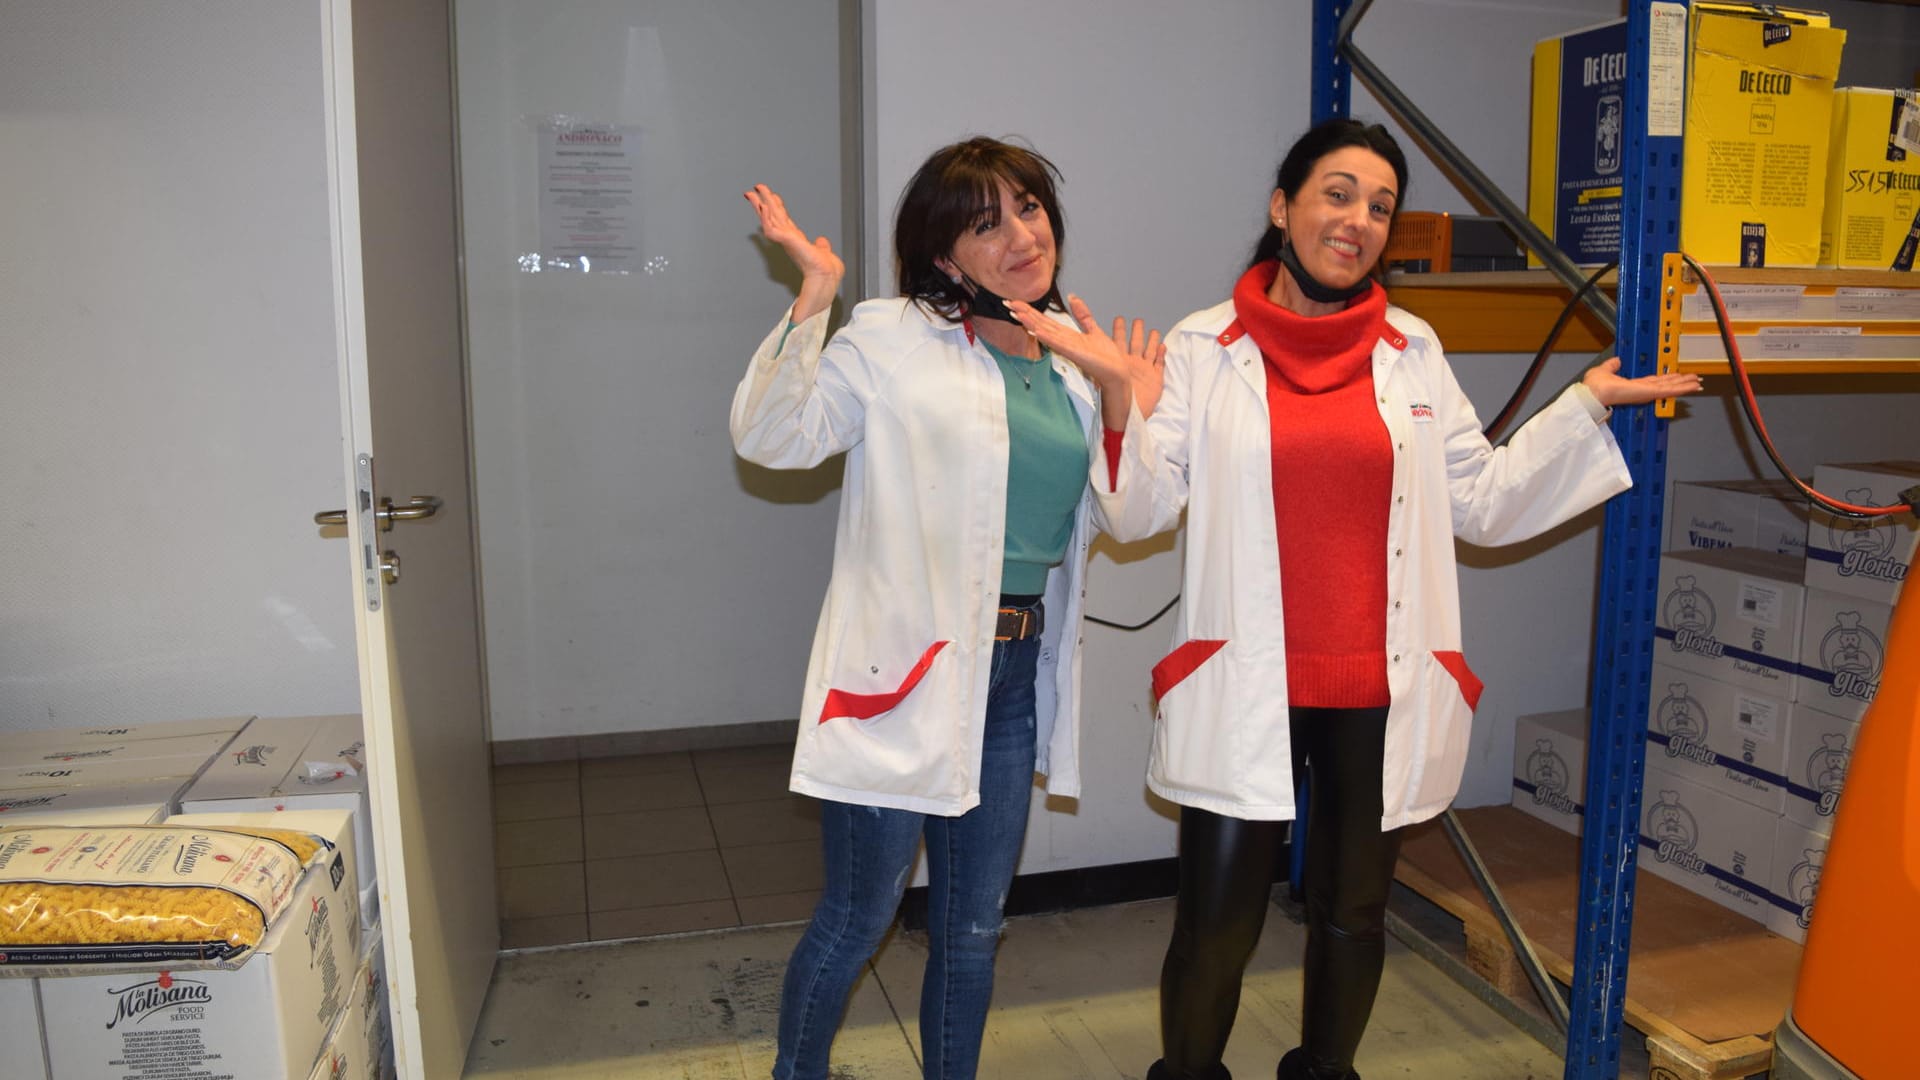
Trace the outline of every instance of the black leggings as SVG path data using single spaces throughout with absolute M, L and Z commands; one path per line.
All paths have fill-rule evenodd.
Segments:
M 1294 707 L 1289 713 L 1295 777 L 1310 775 L 1304 882 L 1308 929 L 1303 965 L 1305 981 L 1302 1044 L 1315 1071 L 1338 1077 L 1347 1073 L 1369 1017 L 1384 963 L 1384 916 L 1401 834 L 1380 830 L 1386 709 L 1327 709 Z M 1244 971 L 1262 930 L 1288 822 L 1240 820 L 1185 806 L 1180 821 L 1180 878 L 1175 925 L 1161 979 L 1161 1020 L 1165 1064 L 1174 1076 L 1203 1076 L 1218 1067 L 1234 1021 Z

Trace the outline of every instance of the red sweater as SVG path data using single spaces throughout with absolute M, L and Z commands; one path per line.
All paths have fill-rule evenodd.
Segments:
M 1377 285 L 1343 311 L 1320 317 L 1300 316 L 1267 298 L 1279 265 L 1270 261 L 1249 269 L 1234 289 L 1235 315 L 1265 357 L 1270 418 L 1274 508 L 1283 601 L 1290 705 L 1361 709 L 1389 705 L 1385 649 L 1387 528 L 1394 466 L 1390 437 L 1373 398 L 1372 350 L 1386 329 L 1384 291 Z

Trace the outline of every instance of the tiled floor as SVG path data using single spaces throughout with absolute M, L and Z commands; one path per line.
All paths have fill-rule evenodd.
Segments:
M 799 926 L 737 929 L 606 945 L 520 952 L 500 958 L 463 1075 L 470 1080 L 760 1080 L 771 1073 L 781 976 Z M 1173 905 L 1163 900 L 1008 920 L 978 1075 L 984 1080 L 1139 1080 L 1158 1053 L 1158 975 Z M 1390 942 L 1385 980 L 1356 1065 L 1371 1080 L 1547 1080 L 1563 1073 L 1558 1057 L 1398 942 Z M 927 954 L 924 934 L 895 931 L 855 990 L 833 1049 L 835 1080 L 904 1080 L 921 1075 L 917 1011 Z M 1302 926 L 1276 909 L 1249 968 L 1225 1063 L 1243 1080 L 1271 1078 L 1278 1056 L 1298 1040 Z
M 791 745 L 784 745 L 497 766 L 493 770 L 496 859 L 503 949 L 609 940 L 806 919 L 816 901 L 821 877 L 815 802 L 786 791 Z

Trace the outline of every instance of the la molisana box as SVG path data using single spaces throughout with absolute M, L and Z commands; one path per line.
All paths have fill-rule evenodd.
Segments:
M 1914 91 L 1865 88 L 1841 88 L 1834 96 L 1820 260 L 1821 265 L 1912 272 L 1920 233 L 1920 103 Z
M 1682 182 L 1680 247 L 1704 264 L 1810 267 L 1818 262 L 1834 87 L 1846 34 L 1828 25 L 1825 15 L 1761 5 L 1701 2 L 1693 5 L 1683 145 L 1686 164 Z
M 1575 263 L 1600 264 L 1617 259 L 1620 251 L 1627 44 L 1627 20 L 1620 19 L 1537 42 L 1533 54 L 1528 216 Z

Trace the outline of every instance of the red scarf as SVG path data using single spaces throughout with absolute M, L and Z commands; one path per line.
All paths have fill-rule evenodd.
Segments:
M 1392 496 L 1393 448 L 1376 404 L 1371 369 L 1374 346 L 1387 330 L 1385 291 L 1376 286 L 1341 311 L 1318 317 L 1301 316 L 1273 302 L 1268 295 L 1280 267 L 1275 260 L 1251 267 L 1234 288 L 1235 314 L 1266 360 L 1275 517 L 1284 611 L 1290 705 L 1360 709 L 1389 705 L 1385 642 L 1388 511 Z

